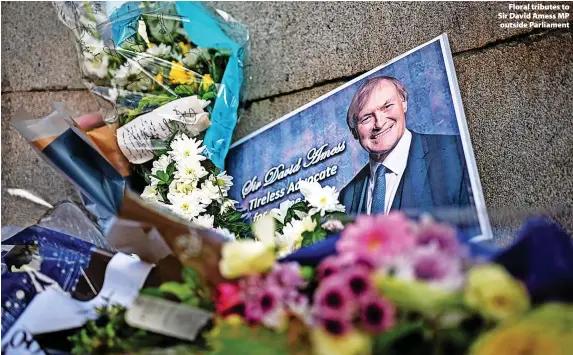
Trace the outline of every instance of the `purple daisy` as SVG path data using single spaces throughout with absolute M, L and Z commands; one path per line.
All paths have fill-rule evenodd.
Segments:
M 329 256 L 323 260 L 320 264 L 317 269 L 317 276 L 318 280 L 323 280 L 327 278 L 332 275 L 336 274 L 340 269 L 339 260 L 338 256 Z
M 268 275 L 266 279 L 268 283 L 273 283 L 280 287 L 288 289 L 297 289 L 303 287 L 305 283 L 301 273 L 301 269 L 299 264 L 295 262 L 288 263 L 282 263 L 276 264 Z
M 282 305 L 281 298 L 282 294 L 281 290 L 277 287 L 269 286 L 263 290 L 260 294 L 258 298 L 258 303 L 263 315 L 274 311 L 278 307 Z
M 381 297 L 371 296 L 361 302 L 360 317 L 361 324 L 364 329 L 370 332 L 377 333 L 391 328 L 395 322 L 395 309 L 393 304 L 387 300 Z
M 347 333 L 351 329 L 352 325 L 351 319 L 347 317 L 342 316 L 338 313 L 334 312 L 327 312 L 320 315 L 317 319 L 317 324 L 325 329 L 329 334 L 336 336 L 341 336 Z

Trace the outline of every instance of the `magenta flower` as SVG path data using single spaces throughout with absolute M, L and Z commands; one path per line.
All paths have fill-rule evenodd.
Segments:
M 361 324 L 364 329 L 371 332 L 376 333 L 389 329 L 395 324 L 395 308 L 392 303 L 382 297 L 370 296 L 372 297 L 367 298 L 361 302 L 360 317 Z
M 260 294 L 258 298 L 258 302 L 263 315 L 267 313 L 272 312 L 278 307 L 282 305 L 281 298 L 282 294 L 282 290 L 275 286 L 269 286 L 263 290 Z
M 316 312 L 320 314 L 331 312 L 335 312 L 343 315 L 347 315 L 351 314 L 354 308 L 353 303 L 355 302 L 352 294 L 344 282 L 344 280 L 338 276 L 329 278 L 320 284 L 314 296 Z
M 317 317 L 317 324 L 325 329 L 329 333 L 335 336 L 342 336 L 350 330 L 352 326 L 352 322 L 350 318 L 340 314 L 336 312 L 325 312 Z
M 417 244 L 424 246 L 434 244 L 443 252 L 450 255 L 458 255 L 460 252 L 460 246 L 456 237 L 456 233 L 455 229 L 449 226 L 432 222 L 424 222 L 420 224 L 420 229 L 418 232 L 418 240 Z
M 355 223 L 348 226 L 342 233 L 342 235 L 336 246 L 339 253 L 371 254 L 377 260 L 379 265 L 383 265 L 389 262 L 394 258 L 410 250 L 416 244 L 416 238 L 412 225 L 404 215 L 400 213 L 394 212 L 388 215 L 366 216 L 361 216 L 357 217 Z
M 245 307 L 244 311 L 245 315 L 245 320 L 250 324 L 255 324 L 260 323 L 260 322 L 263 317 L 263 311 L 260 302 L 257 300 L 249 300 L 245 302 Z
M 344 279 L 346 286 L 354 297 L 356 299 L 360 299 L 369 296 L 373 291 L 373 287 L 369 277 L 370 273 L 369 270 L 364 267 L 360 266 L 356 266 L 355 268 L 349 269 L 342 274 L 341 275 Z
M 339 260 L 338 256 L 333 255 L 326 258 L 321 262 L 317 269 L 317 276 L 318 280 L 322 280 L 332 275 L 337 273 L 340 269 Z

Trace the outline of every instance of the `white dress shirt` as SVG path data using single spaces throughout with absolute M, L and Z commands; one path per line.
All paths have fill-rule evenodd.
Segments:
M 406 128 L 404 133 L 395 147 L 387 156 L 382 163 L 370 159 L 370 175 L 368 183 L 367 196 L 367 214 L 371 214 L 372 200 L 376 179 L 376 172 L 379 165 L 382 164 L 387 170 L 385 176 L 386 181 L 385 206 L 384 210 L 385 214 L 389 213 L 391 207 L 404 172 L 406 167 L 412 138 L 412 133 L 408 130 Z

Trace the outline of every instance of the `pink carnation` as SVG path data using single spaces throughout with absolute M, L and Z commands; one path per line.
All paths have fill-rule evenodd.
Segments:
M 416 242 L 416 236 L 411 224 L 405 216 L 401 213 L 393 212 L 388 215 L 366 216 L 361 216 L 357 217 L 355 223 L 348 226 L 342 233 L 342 235 L 336 246 L 339 253 L 366 254 L 373 256 L 377 260 L 379 265 L 383 265 L 394 259 L 395 257 L 405 253 L 415 246 Z

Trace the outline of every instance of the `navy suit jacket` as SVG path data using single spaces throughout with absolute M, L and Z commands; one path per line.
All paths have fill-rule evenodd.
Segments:
M 461 141 L 459 136 L 449 135 L 429 135 L 412 132 L 412 137 L 407 164 L 392 204 L 391 210 L 400 210 L 431 211 L 436 208 L 443 207 L 463 207 L 473 205 L 473 197 Z M 346 208 L 347 213 L 353 215 L 366 212 L 367 187 L 370 173 L 369 163 L 340 191 L 339 200 Z

